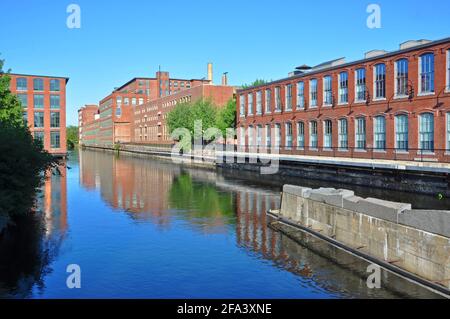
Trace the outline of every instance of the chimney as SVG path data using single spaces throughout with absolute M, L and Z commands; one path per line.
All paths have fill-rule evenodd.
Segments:
M 212 63 L 208 63 L 207 70 L 207 78 L 211 85 L 212 83 L 213 85 L 213 67 Z
M 222 76 L 222 86 L 227 86 L 228 84 L 228 80 L 227 76 L 228 72 L 224 72 Z

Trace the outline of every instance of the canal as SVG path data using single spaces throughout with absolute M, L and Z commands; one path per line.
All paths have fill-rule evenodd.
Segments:
M 181 167 L 168 161 L 97 151 L 85 150 L 71 153 L 61 177 L 56 174 L 47 179 L 38 196 L 36 206 L 25 227 L 13 230 L 0 237 L 0 297 L 29 298 L 364 298 L 428 298 L 437 296 L 428 291 L 392 274 L 383 273 L 382 288 L 368 289 L 366 283 L 367 274 L 357 261 L 341 263 L 323 253 L 325 244 L 306 237 L 309 246 L 293 240 L 269 227 L 265 211 L 279 207 L 281 186 L 285 181 L 269 177 L 257 178 L 248 173 Z M 415 207 L 428 206 L 438 207 L 447 204 L 432 197 L 403 194 L 362 188 L 355 191 L 360 195 L 383 196 L 390 199 L 413 199 Z M 81 270 L 81 289 L 69 289 L 66 284 L 67 265 L 78 264 Z M 296 179 L 289 182 L 311 186 L 337 186 L 321 182 L 303 181 Z M 336 257 L 337 253 L 331 247 L 327 250 Z M 322 246 L 317 251 L 313 245 Z

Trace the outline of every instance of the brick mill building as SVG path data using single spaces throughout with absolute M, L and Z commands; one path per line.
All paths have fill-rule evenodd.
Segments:
M 110 94 L 100 101 L 98 109 L 98 114 L 95 118 L 81 123 L 80 128 L 82 132 L 82 136 L 81 143 L 87 145 L 110 146 L 116 143 L 128 143 L 134 140 L 133 134 L 134 112 L 135 108 L 150 101 L 185 90 L 203 83 L 208 83 L 211 81 L 204 79 L 186 79 L 170 78 L 169 72 L 163 72 L 159 71 L 154 78 L 145 78 L 147 77 L 134 78 L 116 89 Z M 89 111 L 85 108 L 79 109 L 79 117 Z
M 168 127 L 166 122 L 168 113 L 179 103 L 195 101 L 203 99 L 208 100 L 219 106 L 224 106 L 229 100 L 233 98 L 235 89 L 227 84 L 225 79 L 221 85 L 205 84 L 201 84 L 182 91 L 177 92 L 169 96 L 165 96 L 136 107 L 133 126 L 134 130 L 134 138 L 133 142 L 138 143 L 172 144 L 173 140 L 170 136 Z
M 398 51 L 392 52 L 377 50 L 368 52 L 362 60 L 346 63 L 343 58 L 323 63 L 312 68 L 305 65 L 299 67 L 286 78 L 259 86 L 237 91 L 238 143 L 253 151 L 279 145 L 281 154 L 408 160 L 422 160 L 450 162 L 450 38 L 436 41 L 421 40 L 402 43 Z
M 45 150 L 56 156 L 65 156 L 67 152 L 66 137 L 66 86 L 69 79 L 65 77 L 61 77 L 21 74 L 7 74 L 11 77 L 10 87 L 10 91 L 18 97 L 23 107 L 23 116 L 34 138 L 42 141 Z

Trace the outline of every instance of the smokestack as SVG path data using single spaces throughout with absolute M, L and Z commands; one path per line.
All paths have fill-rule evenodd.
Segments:
M 212 63 L 208 63 L 207 70 L 207 77 L 210 82 L 211 85 L 213 82 L 213 67 Z
M 226 86 L 228 85 L 228 81 L 227 76 L 228 72 L 224 72 L 222 76 L 222 86 Z

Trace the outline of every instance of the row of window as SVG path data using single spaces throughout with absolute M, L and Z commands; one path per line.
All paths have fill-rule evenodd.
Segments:
M 419 57 L 419 94 L 424 95 L 429 94 L 433 94 L 435 90 L 435 71 L 434 54 L 430 53 L 426 53 Z M 409 77 L 409 61 L 405 58 L 395 61 L 394 79 L 395 93 L 397 98 L 403 98 L 408 96 L 413 93 L 412 82 Z M 380 63 L 373 67 L 374 74 L 373 83 L 374 100 L 381 100 L 386 99 L 386 64 Z M 354 76 L 355 80 L 354 82 L 355 102 L 360 103 L 366 102 L 370 98 L 366 78 L 366 68 L 360 68 L 355 70 Z M 349 100 L 349 74 L 346 70 L 337 75 L 338 86 L 337 103 L 343 105 L 348 104 Z M 335 104 L 335 99 L 333 89 L 333 79 L 331 75 L 327 75 L 323 77 L 323 106 L 330 106 Z M 318 78 L 313 78 L 309 80 L 308 107 L 313 108 L 318 106 Z M 305 81 L 299 81 L 296 85 L 297 103 L 296 108 L 301 109 L 307 107 L 307 94 L 305 91 Z M 293 92 L 294 84 L 289 84 L 285 85 L 284 111 L 291 111 L 293 106 Z M 282 108 L 281 88 L 278 86 L 274 88 L 274 108 L 275 112 L 281 112 Z M 270 113 L 272 110 L 272 89 L 265 89 L 265 113 Z M 254 93 L 247 94 L 247 115 L 254 115 Z M 256 114 L 262 114 L 262 91 L 256 91 Z M 450 90 L 450 50 L 447 50 L 447 90 Z M 240 95 L 240 116 L 245 116 L 245 95 Z
M 28 79 L 24 77 L 19 77 L 17 78 L 16 79 L 16 90 L 25 91 L 29 90 L 28 89 Z M 33 81 L 33 90 L 36 91 L 44 91 L 44 79 L 40 78 L 34 78 Z M 50 91 L 56 91 L 54 92 L 60 91 L 60 80 L 58 79 L 50 79 Z
M 33 97 L 33 105 L 35 109 L 43 109 L 44 107 L 44 95 L 42 94 L 34 94 Z M 59 109 L 60 107 L 60 96 L 58 95 L 50 95 L 50 108 L 53 109 Z M 28 95 L 26 94 L 17 94 L 17 96 L 23 108 L 28 108 Z
M 274 126 L 273 136 L 271 131 L 272 127 L 270 124 L 265 125 L 265 142 L 263 145 L 263 126 L 258 124 L 255 128 L 249 125 L 248 132 L 248 145 L 253 146 L 257 145 L 259 146 L 272 147 L 272 135 L 275 139 L 273 147 L 281 147 L 281 124 L 277 123 Z M 424 113 L 419 116 L 419 149 L 426 151 L 434 151 L 434 138 L 435 134 L 434 127 L 434 115 L 431 113 Z M 409 143 L 409 119 L 407 115 L 397 115 L 395 118 L 395 148 L 399 151 L 408 151 L 410 146 Z M 386 150 L 386 120 L 384 116 L 377 116 L 374 118 L 373 133 L 373 149 L 381 151 Z M 366 150 L 366 118 L 360 117 L 355 119 L 355 143 L 354 148 L 361 150 Z M 348 120 L 344 118 L 338 120 L 338 139 L 337 144 L 339 149 L 346 150 L 349 148 L 348 138 L 349 132 Z M 332 120 L 323 120 L 323 148 L 328 149 L 333 149 L 333 133 L 334 127 Z M 318 149 L 319 134 L 318 125 L 318 121 L 314 120 L 309 121 L 309 128 L 308 132 L 310 149 Z M 297 127 L 297 142 L 296 147 L 302 150 L 305 146 L 305 122 L 300 121 L 296 123 Z M 289 148 L 293 147 L 293 130 L 292 123 L 285 123 L 285 147 Z M 446 117 L 446 149 L 450 151 L 450 111 Z M 245 129 L 241 126 L 240 135 L 240 143 L 242 146 L 245 142 Z
M 51 133 L 50 131 L 50 147 L 53 149 L 58 149 L 61 147 L 60 140 L 60 132 L 56 131 L 52 131 Z M 32 134 L 34 134 L 34 139 L 37 140 L 38 140 L 44 145 L 45 140 L 45 136 L 44 132 L 40 131 L 36 131 Z
M 131 105 L 139 105 L 144 104 L 144 98 L 138 98 L 138 99 L 134 97 L 132 98 L 131 99 Z M 122 98 L 121 96 L 117 96 L 116 99 L 117 105 L 121 105 L 122 103 Z M 124 103 L 122 104 L 126 105 L 130 105 L 130 98 L 126 97 L 123 100 Z
M 34 128 L 44 128 L 44 112 L 34 112 Z M 53 128 L 59 128 L 60 126 L 60 113 L 58 112 L 50 112 L 50 127 Z M 28 123 L 28 114 L 27 112 L 23 112 L 23 118 L 26 124 Z

